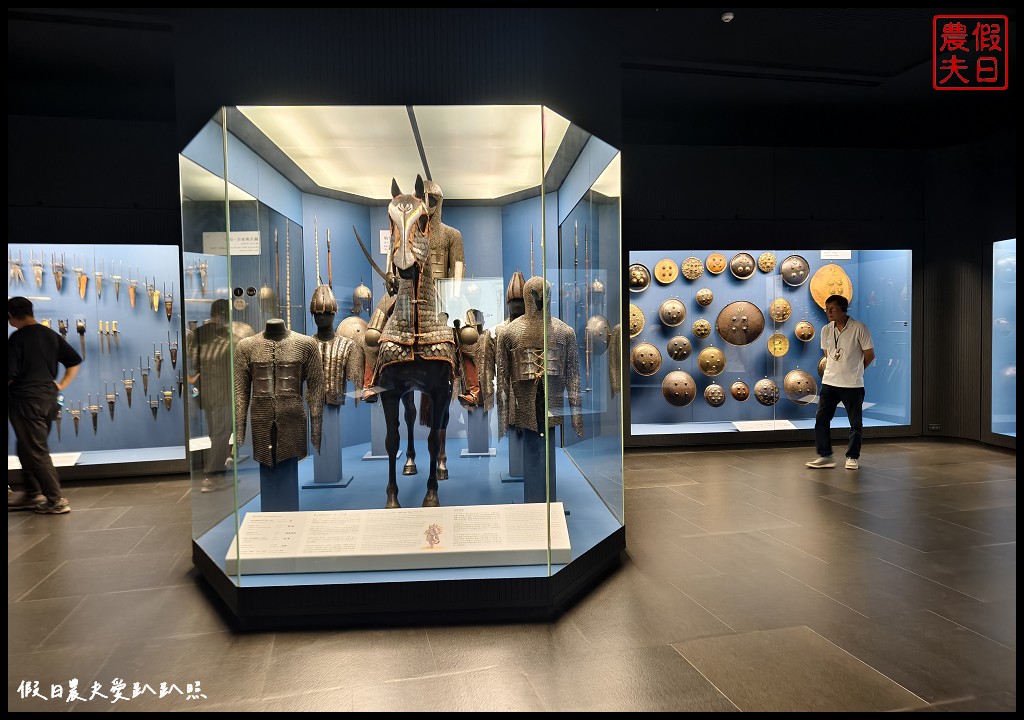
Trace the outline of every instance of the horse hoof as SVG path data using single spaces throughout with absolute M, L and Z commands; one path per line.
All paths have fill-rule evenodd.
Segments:
M 436 478 L 440 481 L 447 480 L 449 476 L 447 468 L 438 467 L 436 471 Z
M 418 471 L 415 463 L 410 461 L 404 465 L 402 470 L 402 474 L 407 476 L 412 475 L 416 475 Z
M 422 505 L 424 507 L 440 507 L 440 503 L 438 493 L 433 491 L 428 491 L 424 498 Z
M 384 509 L 394 509 L 401 508 L 396 496 L 388 496 L 386 504 Z

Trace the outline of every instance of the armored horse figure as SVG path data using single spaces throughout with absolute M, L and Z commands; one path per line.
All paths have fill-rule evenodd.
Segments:
M 372 384 L 380 389 L 377 393 L 385 415 L 386 429 L 385 447 L 388 455 L 389 471 L 386 508 L 399 508 L 396 463 L 400 441 L 399 424 L 401 399 L 416 390 L 430 398 L 432 410 L 428 436 L 429 468 L 426 493 L 422 505 L 426 507 L 439 507 L 437 468 L 441 429 L 452 392 L 457 363 L 455 338 L 451 328 L 439 318 L 439 305 L 431 266 L 426 205 L 422 178 L 417 176 L 415 195 L 403 194 L 394 179 L 392 183 L 392 200 L 388 207 L 392 242 L 387 271 L 395 277 L 396 290 L 390 315 L 383 326 L 372 371 Z

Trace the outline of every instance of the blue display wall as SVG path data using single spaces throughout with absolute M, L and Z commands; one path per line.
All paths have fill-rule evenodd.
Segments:
M 993 253 L 992 312 L 993 325 L 992 338 L 992 433 L 1016 437 L 1016 238 L 994 243 Z

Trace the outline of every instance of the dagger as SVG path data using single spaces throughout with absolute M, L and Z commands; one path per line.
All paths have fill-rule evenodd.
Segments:
M 16 261 L 9 251 L 10 277 L 9 283 L 24 285 L 24 277 L 22 267 L 22 258 L 20 249 L 18 259 Z
M 130 305 L 134 309 L 136 301 L 136 294 L 138 283 L 138 279 L 131 279 L 130 266 L 129 268 L 128 291 L 129 295 Z
M 33 253 L 30 249 L 30 262 L 32 266 L 36 286 L 41 289 L 43 286 L 43 267 L 44 263 L 42 250 L 38 261 L 34 259 Z
M 105 381 L 105 395 L 108 406 L 110 417 L 113 422 L 114 418 L 115 404 L 116 403 L 117 395 L 116 391 L 112 394 L 108 392 L 107 384 Z
M 94 271 L 94 275 L 96 279 L 97 299 L 101 298 L 102 284 L 104 276 L 104 273 L 102 269 L 102 259 L 100 262 L 100 270 Z
M 149 396 L 148 401 L 153 416 L 154 422 L 157 418 L 159 405 L 159 399 L 154 400 Z
M 76 256 L 73 253 L 73 269 L 77 276 L 80 298 L 84 301 L 88 282 L 88 276 L 85 272 L 84 265 L 84 257 L 83 260 L 83 267 L 74 267 L 74 263 L 77 263 Z
M 177 376 L 177 382 L 176 380 L 177 387 L 177 391 L 179 399 L 180 399 L 182 395 L 184 381 L 180 371 Z
M 98 415 L 100 408 L 99 404 L 92 404 L 91 394 L 88 394 L 88 402 L 91 403 L 87 406 L 92 418 L 92 423 L 94 431 L 94 435 L 96 435 L 98 430 Z
M 163 399 L 166 410 L 170 411 L 172 406 L 173 396 L 173 390 L 162 390 Z
M 114 338 L 115 344 L 115 348 L 119 353 L 119 331 L 117 328 L 117 321 L 113 321 L 113 327 L 111 331 Z M 108 347 L 109 345 L 109 338 L 108 340 Z
M 80 337 L 81 356 L 84 360 L 86 353 L 86 344 L 85 337 L 86 329 L 85 320 L 81 319 L 76 319 L 76 329 Z
M 168 330 L 168 340 L 169 352 L 171 360 L 172 368 L 176 368 L 177 357 L 178 353 L 178 342 L 180 338 L 178 331 L 176 331 L 176 339 L 173 343 L 170 339 L 170 335 Z
M 103 321 L 98 321 L 99 350 L 102 354 L 104 351 L 103 342 L 104 336 L 103 325 Z
M 132 377 L 129 380 L 126 376 L 126 372 L 123 368 L 122 375 L 123 373 L 123 378 L 122 382 L 124 386 L 126 394 L 129 409 L 132 405 L 132 396 L 134 381 L 134 368 L 131 372 Z
M 122 277 L 121 274 L 114 275 L 112 273 L 109 277 L 113 280 L 115 291 L 115 303 L 119 298 L 119 289 L 121 282 Z M 123 270 L 123 261 L 119 261 L 119 273 Z M 112 262 L 112 271 L 113 269 L 113 260 Z
M 66 340 L 68 331 L 68 320 L 62 320 L 58 319 L 58 328 L 60 333 Z
M 141 365 L 141 355 L 140 357 L 140 363 L 139 367 L 141 376 L 142 378 L 144 395 L 145 393 L 148 397 L 148 381 L 150 369 L 149 360 L 147 356 L 147 365 L 144 369 Z
M 61 440 L 61 423 L 62 417 L 61 410 L 59 407 L 55 419 L 57 438 L 58 442 L 62 441 Z
M 156 366 L 156 375 L 159 379 L 161 373 L 162 361 L 162 342 L 160 346 L 161 350 L 158 350 L 155 343 L 153 343 L 155 364 Z
M 161 292 L 155 288 L 155 275 L 153 285 L 147 285 L 152 308 L 154 312 L 158 312 L 160 307 L 161 299 Z
M 204 298 L 206 296 L 208 267 L 208 261 L 200 260 L 198 268 L 200 276 L 201 293 Z
M 82 412 L 81 404 L 79 400 L 79 408 L 76 410 L 70 407 L 65 409 L 73 416 L 73 422 L 76 438 L 79 434 L 80 415 Z
M 51 253 L 51 269 L 54 276 L 56 289 L 59 294 L 62 290 L 62 283 L 65 270 L 65 257 L 63 252 L 62 255 L 62 260 L 60 263 L 56 263 L 55 258 L 55 253 Z

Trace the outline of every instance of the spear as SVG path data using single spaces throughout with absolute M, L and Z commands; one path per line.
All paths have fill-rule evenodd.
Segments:
M 314 233 L 315 255 L 315 268 L 317 279 L 317 285 L 323 285 L 320 273 L 319 254 L 318 228 L 316 214 L 314 216 Z
M 104 351 L 103 342 L 104 337 L 103 321 L 98 321 L 98 326 L 99 344 L 101 355 Z
M 62 441 L 61 440 L 61 423 L 62 417 L 61 410 L 59 407 L 55 419 L 57 438 L 58 442 Z
M 330 227 L 326 232 L 327 265 L 328 271 L 328 285 L 332 290 L 333 288 L 332 269 L 331 254 Z
M 531 225 L 530 232 L 530 276 L 533 277 L 535 276 L 534 267 L 534 236 L 533 225 Z
M 286 294 L 285 298 L 286 302 L 286 327 L 290 331 L 291 312 L 290 279 L 290 221 L 286 219 Z
M 275 291 L 279 291 L 280 285 L 279 260 L 279 245 L 278 228 L 275 228 L 274 233 L 274 248 L 275 270 Z

